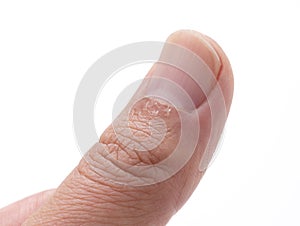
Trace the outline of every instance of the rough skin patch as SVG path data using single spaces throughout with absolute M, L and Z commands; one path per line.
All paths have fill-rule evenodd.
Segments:
M 116 159 L 125 163 L 133 165 L 144 165 L 155 164 L 169 156 L 176 146 L 179 139 L 181 126 L 180 125 L 180 119 L 177 110 L 167 102 L 163 100 L 155 98 L 143 98 L 134 104 L 131 108 L 127 107 L 118 118 L 105 132 L 100 139 L 100 143 L 104 145 L 108 152 Z

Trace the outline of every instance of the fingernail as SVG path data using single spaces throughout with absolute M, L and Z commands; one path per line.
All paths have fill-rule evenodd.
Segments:
M 146 94 L 151 95 L 155 95 L 162 98 L 176 103 L 178 107 L 187 111 L 191 111 L 199 107 L 206 99 L 209 93 L 217 82 L 216 78 L 217 78 L 221 65 L 220 59 L 214 48 L 205 38 L 202 34 L 194 31 L 180 31 L 170 36 L 163 49 L 159 62 L 155 64 L 153 68 L 148 76 L 149 80 L 147 86 Z

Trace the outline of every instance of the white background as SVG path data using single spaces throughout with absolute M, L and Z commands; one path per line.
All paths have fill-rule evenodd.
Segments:
M 72 119 L 72 108 L 77 87 L 86 70 L 102 55 L 119 46 L 137 41 L 155 40 L 163 42 L 170 33 L 182 28 L 198 30 L 212 37 L 221 45 L 231 61 L 235 77 L 235 94 L 231 112 L 226 129 L 225 138 L 220 154 L 189 201 L 171 221 L 168 225 L 196 225 L 217 226 L 221 225 L 242 226 L 300 225 L 300 147 L 299 143 L 300 113 L 299 33 L 300 9 L 299 1 L 187 1 L 105 1 L 76 1 L 1 1 L 0 6 L 0 195 L 0 207 L 36 192 L 57 186 L 79 161 L 80 157 L 73 134 Z M 96 120 L 100 129 L 109 123 L 110 117 L 104 117 Z M 114 101 L 106 97 L 106 101 L 98 102 L 97 109 L 109 108 L 107 102 Z

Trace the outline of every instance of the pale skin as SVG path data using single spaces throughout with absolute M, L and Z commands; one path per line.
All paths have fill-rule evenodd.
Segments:
M 104 176 L 92 170 L 90 163 L 83 159 L 66 178 L 57 189 L 41 192 L 10 205 L 0 210 L 0 225 L 166 225 L 172 216 L 184 205 L 195 189 L 206 171 L 199 171 L 199 165 L 203 152 L 202 147 L 207 141 L 208 134 L 202 134 L 203 138 L 192 157 L 182 169 L 170 178 L 163 182 L 146 186 L 128 186 L 110 182 Z M 169 36 L 166 42 L 175 43 L 192 51 L 204 60 L 215 76 L 223 94 L 228 115 L 233 95 L 233 76 L 229 61 L 225 54 L 218 44 L 210 38 L 194 31 L 183 30 L 176 32 Z M 106 130 L 100 138 L 100 142 L 110 152 L 112 156 L 130 164 L 152 164 L 166 158 L 172 151 L 175 142 L 179 135 L 176 111 L 171 111 L 173 115 L 168 115 L 167 123 L 168 132 L 162 144 L 158 147 L 148 152 L 139 153 L 119 144 L 111 126 Z M 174 81 L 181 85 L 184 89 L 188 88 L 189 93 L 198 109 L 199 119 L 204 133 L 209 133 L 208 107 L 203 95 L 193 88 L 193 84 L 181 79 L 181 74 L 178 78 L 174 77 Z M 133 129 L 138 132 L 148 132 L 144 129 L 132 121 Z M 89 154 L 96 159 L 100 152 L 92 148 Z M 159 67 L 157 63 L 152 68 L 146 76 L 151 77 L 153 73 Z M 100 160 L 95 162 L 92 167 L 101 168 L 103 164 Z M 143 115 L 147 120 L 151 119 L 151 115 Z M 139 120 L 137 117 L 128 120 Z M 130 137 L 124 137 L 130 141 Z M 139 104 L 134 107 L 139 108 Z M 162 103 L 161 108 L 165 107 Z

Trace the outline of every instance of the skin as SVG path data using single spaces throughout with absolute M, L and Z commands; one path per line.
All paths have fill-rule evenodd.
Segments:
M 129 146 L 122 145 L 123 141 L 118 139 L 112 126 L 108 127 L 101 137 L 99 141 L 102 146 L 93 146 L 87 156 L 94 160 L 91 165 L 84 157 L 57 189 L 44 192 L 34 195 L 11 205 L 0 210 L 0 225 L 140 225 L 165 225 L 174 214 L 181 208 L 191 195 L 206 171 L 199 171 L 199 164 L 210 134 L 215 132 L 210 129 L 210 113 L 209 106 L 203 93 L 199 93 L 192 81 L 187 77 L 182 81 L 183 75 L 171 68 L 156 63 L 145 77 L 150 78 L 154 76 L 162 76 L 157 72 L 163 70 L 163 74 L 178 84 L 188 91 L 196 106 L 200 124 L 194 126 L 201 126 L 200 140 L 192 157 L 182 169 L 170 178 L 162 182 L 146 186 L 133 186 L 115 183 L 107 179 L 107 173 L 114 175 L 121 166 L 117 165 L 111 168 L 104 167 L 105 163 L 110 160 L 103 153 L 108 152 L 110 157 L 132 165 L 148 165 L 157 163 L 166 158 L 171 153 L 180 135 L 180 125 L 177 111 L 171 107 L 171 113 L 166 116 L 162 113 L 169 104 L 159 100 L 149 100 L 145 99 L 133 104 L 129 104 L 130 109 L 135 108 L 140 114 L 133 113 L 128 119 L 123 113 L 119 118 L 122 123 L 127 120 L 136 136 L 147 136 L 149 128 L 146 123 L 152 119 L 151 111 L 143 111 L 147 101 L 157 101 L 156 106 L 167 125 L 167 132 L 161 144 L 148 152 L 139 152 Z M 229 61 L 225 54 L 217 43 L 210 38 L 194 31 L 182 30 L 170 35 L 166 42 L 178 44 L 192 51 L 202 59 L 209 67 L 215 76 L 222 91 L 226 107 L 226 113 L 228 114 L 232 100 L 233 90 L 233 76 Z M 136 142 L 126 132 L 122 139 L 130 143 Z M 135 176 L 124 170 L 124 178 L 128 180 Z M 219 127 L 223 128 L 225 121 Z M 116 126 L 123 126 L 116 122 Z M 177 76 L 168 77 L 172 74 Z M 218 144 L 214 143 L 213 148 Z

